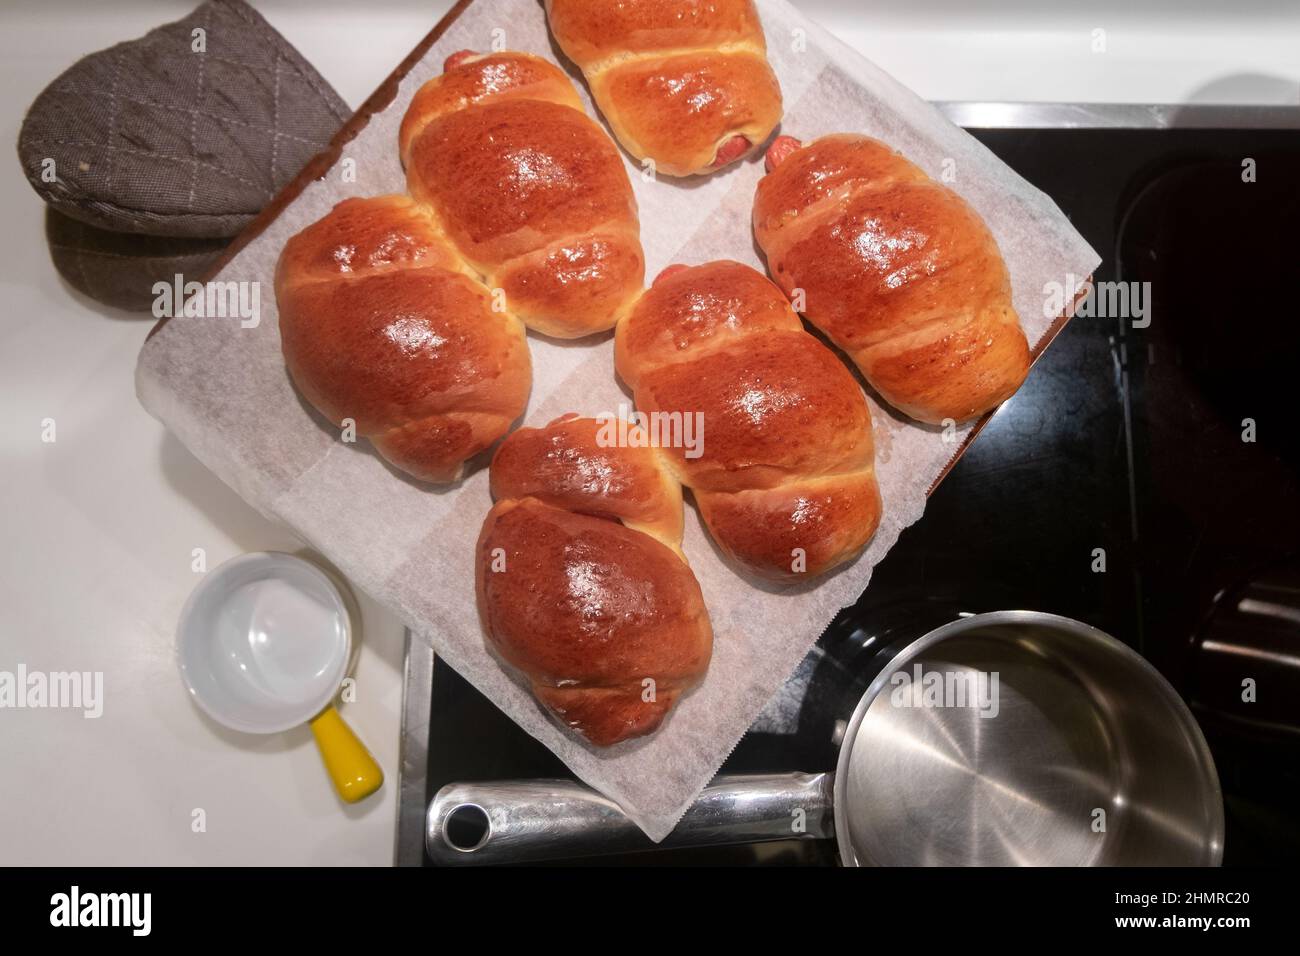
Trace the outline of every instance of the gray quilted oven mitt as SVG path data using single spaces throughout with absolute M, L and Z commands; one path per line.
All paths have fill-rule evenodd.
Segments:
M 334 134 L 351 111 L 307 61 L 253 9 L 239 0 L 209 0 L 182 20 L 156 28 L 145 36 L 84 57 L 50 84 L 33 103 L 20 131 L 18 150 L 25 176 L 49 206 L 46 231 L 55 265 L 71 285 L 94 298 L 119 307 L 150 309 L 154 281 L 171 281 L 176 273 L 197 280 L 225 246 Z

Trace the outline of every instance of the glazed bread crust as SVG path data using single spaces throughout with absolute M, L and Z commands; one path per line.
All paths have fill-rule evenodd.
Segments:
M 561 48 L 584 72 L 596 102 L 619 141 L 639 161 L 653 159 L 656 170 L 675 177 L 706 173 L 740 158 L 767 140 L 783 114 L 779 84 L 767 60 L 764 34 L 752 0 L 546 0 L 551 30 Z
M 524 325 L 555 337 L 577 337 L 610 328 L 642 288 L 644 269 L 635 202 L 617 147 L 585 113 L 573 85 L 557 66 L 518 52 L 486 56 L 456 55 L 445 73 L 420 88 L 403 118 L 398 145 L 407 170 L 409 195 L 347 200 L 287 242 L 277 266 L 276 288 L 285 365 L 304 398 L 337 426 L 350 419 L 388 461 L 417 478 L 439 483 L 460 480 L 464 462 L 502 437 L 524 410 L 532 381 Z
M 653 732 L 680 697 L 701 682 L 711 655 L 712 631 L 699 586 L 680 550 L 682 511 L 680 487 L 656 450 L 649 447 L 604 447 L 600 441 L 601 423 L 568 415 L 541 429 L 519 429 L 503 442 L 492 464 L 491 483 L 496 502 L 483 526 L 477 546 L 476 579 L 478 604 L 490 647 L 528 679 L 537 699 L 563 723 L 600 747 Z
M 632 389 L 640 412 L 700 414 L 704 423 L 701 455 L 691 458 L 686 447 L 664 449 L 681 481 L 691 487 L 709 530 L 725 553 L 756 575 L 773 579 L 797 579 L 820 574 L 856 555 L 877 530 L 882 507 L 875 475 L 871 414 L 860 386 L 839 358 L 807 332 L 782 293 L 767 278 L 738 262 L 720 261 L 690 268 L 672 267 L 657 280 L 619 324 L 616 334 L 617 372 Z
M 305 399 L 338 428 L 349 419 L 387 461 L 418 479 L 439 483 L 459 481 L 465 461 L 499 439 L 524 410 L 532 381 L 524 326 L 514 316 L 493 310 L 491 295 L 464 267 L 423 207 L 406 195 L 343 200 L 328 215 L 288 240 L 277 266 L 276 288 L 282 349 L 290 376 Z
M 502 290 L 510 309 L 531 329 L 559 338 L 573 338 L 607 330 L 643 287 L 644 271 L 637 207 L 622 159 L 610 138 L 586 114 L 569 78 L 551 63 L 524 53 L 454 56 L 452 67 L 419 89 L 404 118 L 399 135 L 410 195 L 428 206 L 454 248 L 489 288 Z
M 754 204 L 754 229 L 774 279 L 789 296 L 802 289 L 806 317 L 848 354 L 885 401 L 917 420 L 935 424 L 972 419 L 997 406 L 1019 388 L 1030 368 L 1030 351 L 1012 304 L 1010 278 L 996 242 L 983 220 L 962 198 L 884 144 L 862 135 L 831 135 L 804 146 L 781 136 L 769 152 L 770 173 L 760 181 Z

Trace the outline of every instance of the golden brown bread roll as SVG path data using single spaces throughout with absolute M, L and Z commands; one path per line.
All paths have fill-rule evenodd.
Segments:
M 885 400 L 913 418 L 930 423 L 969 420 L 997 406 L 1019 388 L 1031 365 L 1028 346 L 1012 304 L 1009 274 L 991 232 L 976 212 L 956 193 L 937 182 L 885 144 L 864 136 L 839 134 L 804 145 L 788 137 L 779 137 L 768 152 L 769 174 L 760 181 L 754 204 L 754 228 L 773 278 L 792 299 L 802 290 L 805 316 L 845 351 Z
M 601 422 L 566 415 L 541 429 L 523 428 L 509 436 L 497 452 L 490 471 L 495 504 L 484 523 L 477 547 L 476 585 L 479 609 L 491 647 L 529 679 L 536 697 L 564 723 L 600 747 L 655 731 L 679 697 L 701 682 L 711 656 L 712 632 L 698 583 L 680 551 L 681 489 L 655 448 L 600 446 Z
M 558 68 L 535 56 L 509 52 L 484 56 L 462 53 L 449 58 L 447 71 L 418 90 L 401 124 L 399 144 L 411 195 L 349 200 L 287 242 L 276 271 L 282 345 L 290 374 L 306 399 L 337 426 L 349 418 L 390 462 L 418 478 L 439 483 L 459 480 L 464 461 L 501 437 L 524 410 L 532 378 L 522 322 L 546 334 L 572 338 L 609 328 L 641 289 L 644 271 L 635 203 L 624 167 L 613 143 L 585 113 L 571 82 Z
M 582 69 L 596 102 L 617 138 L 638 161 L 651 157 L 657 171 L 676 176 L 706 173 L 737 160 L 765 141 L 782 117 L 782 100 L 778 82 L 767 60 L 764 34 L 752 0 L 546 0 L 551 31 L 563 51 Z
M 384 458 L 413 476 L 433 483 L 459 480 L 464 461 L 500 438 L 525 408 L 532 378 L 524 327 L 512 314 L 495 311 L 489 290 L 468 274 L 423 207 L 403 195 L 341 201 L 328 215 L 290 239 L 280 257 L 275 281 L 283 352 L 290 375 L 305 399 L 337 426 L 352 418 L 359 436 L 368 437 Z
M 758 575 L 777 579 L 819 574 L 856 555 L 875 532 L 882 506 L 875 476 L 871 416 L 860 386 L 838 357 L 806 331 L 781 291 L 757 271 L 735 262 L 721 261 L 690 268 L 677 266 L 667 269 L 620 322 L 616 332 L 616 368 L 633 391 L 639 412 L 701 414 L 704 425 L 701 454 L 693 458 L 685 448 L 664 449 L 682 482 L 691 487 L 709 530 L 723 551 Z
M 414 97 L 400 127 L 400 147 L 411 195 L 429 208 L 448 240 L 489 288 L 503 290 L 508 308 L 530 328 L 555 337 L 574 338 L 609 329 L 643 286 L 644 266 L 636 204 L 624 164 L 613 142 L 585 112 L 571 81 L 558 67 L 538 57 L 512 51 L 481 55 L 465 52 L 449 58 L 447 71 L 424 85 Z

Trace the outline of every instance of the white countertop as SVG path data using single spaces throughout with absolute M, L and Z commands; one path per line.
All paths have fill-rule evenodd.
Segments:
M 246 550 L 299 550 L 291 534 L 266 522 L 212 475 L 137 405 L 133 389 L 133 363 L 152 321 L 101 307 L 67 288 L 52 269 L 43 239 L 42 208 L 10 155 L 0 186 L 7 221 L 0 242 L 0 590 L 0 670 L 103 671 L 105 704 L 98 720 L 72 710 L 0 709 L 0 864 L 389 864 L 393 853 L 403 637 L 399 621 L 363 597 L 357 700 L 343 711 L 389 775 L 382 793 L 353 808 L 335 799 L 306 729 L 264 739 L 226 732 L 198 713 L 182 688 L 173 660 L 173 631 L 180 607 L 195 582 L 191 550 L 205 548 L 209 567 Z M 1063 5 L 1016 1 L 990 8 L 956 1 L 872 3 L 805 0 L 800 6 L 923 95 L 945 100 L 1300 103 L 1300 10 L 1294 2 L 1219 3 L 1089 2 L 1080 15 L 1042 12 Z M 26 1 L 6 4 L 0 43 L 0 100 L 4 142 L 15 143 L 23 112 L 43 87 L 77 58 L 186 14 L 195 3 Z M 436 21 L 451 0 L 292 3 L 279 0 L 255 4 L 354 107 L 361 102 Z M 42 421 L 56 420 L 56 442 L 42 442 Z M 1106 30 L 1106 53 L 1092 52 L 1095 29 Z M 204 810 L 206 832 L 193 831 L 196 809 Z M 1160 10 L 1198 11 L 1167 22 Z

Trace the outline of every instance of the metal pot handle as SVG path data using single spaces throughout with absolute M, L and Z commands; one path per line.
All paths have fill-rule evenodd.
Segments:
M 578 783 L 565 780 L 542 780 L 452 784 L 441 789 L 430 803 L 426 818 L 426 848 L 437 865 L 516 863 L 672 847 L 717 845 L 792 839 L 833 839 L 833 773 L 720 776 L 704 790 L 668 837 L 656 845 L 612 801 Z

